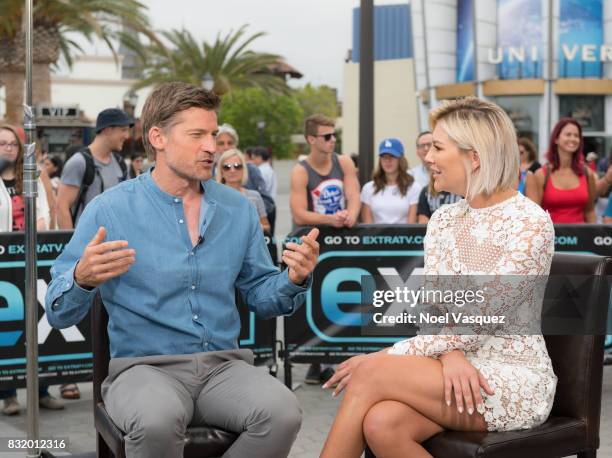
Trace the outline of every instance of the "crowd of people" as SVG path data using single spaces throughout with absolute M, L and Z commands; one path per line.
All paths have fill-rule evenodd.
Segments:
M 235 456 L 287 456 L 301 423 L 301 414 L 295 398 L 281 383 L 262 372 L 251 370 L 252 357 L 236 347 L 239 325 L 233 301 L 236 287 L 249 307 L 266 318 L 292 313 L 302 302 L 318 258 L 317 228 L 302 238 L 302 244 L 288 243 L 281 257 L 287 269 L 281 272 L 273 264 L 263 242 L 263 233 L 274 234 L 277 184 L 269 149 L 261 147 L 239 149 L 239 135 L 231 125 L 217 126 L 218 97 L 209 91 L 184 83 L 165 83 L 152 92 L 143 108 L 143 145 L 154 168 L 144 174 L 144 155 L 134 155 L 128 166 L 119 153 L 135 121 L 120 109 L 106 109 L 98 115 L 94 142 L 76 150 L 64 164 L 52 157 L 41 157 L 37 229 L 75 229 L 72 239 L 54 265 L 45 302 L 50 325 L 65 329 L 84 318 L 97 291 L 108 309 L 112 364 L 102 390 L 108 413 L 125 433 L 127 456 L 181 456 L 188 423 L 220 424 L 240 434 L 232 449 Z M 500 273 L 518 249 L 523 262 L 513 264 L 513 274 L 548 275 L 554 248 L 554 223 L 612 223 L 612 203 L 598 216 L 596 202 L 608 196 L 612 182 L 612 166 L 599 172 L 584 164 L 584 142 L 578 121 L 562 118 L 553 129 L 544 165 L 538 164 L 536 148 L 529 139 L 518 138 L 508 116 L 495 104 L 472 98 L 442 104 L 431 116 L 433 132 L 420 132 L 414 143 L 420 163 L 410 169 L 402 142 L 393 137 L 381 140 L 372 180 L 360 187 L 352 158 L 336 153 L 335 121 L 319 114 L 306 118 L 303 131 L 310 153 L 295 164 L 290 177 L 290 208 L 294 226 L 352 227 L 358 224 L 427 224 L 425 271 L 430 274 Z M 494 347 L 482 336 L 439 336 L 417 336 L 374 354 L 354 357 L 338 366 L 311 366 L 305 381 L 346 392 L 321 456 L 361 456 L 366 441 L 377 455 L 427 456 L 420 443 L 443 429 L 482 431 L 532 428 L 547 419 L 557 382 L 541 335 L 504 337 Z M 23 231 L 25 219 L 20 171 L 24 146 L 17 129 L 0 126 L 0 231 Z M 522 395 L 514 389 L 529 383 L 532 396 L 511 416 L 508 401 Z M 20 411 L 13 391 L 1 392 L 7 416 Z M 41 385 L 40 402 L 46 409 L 64 407 Z M 494 236 L 510 224 L 525 229 L 514 233 L 514 240 Z M 519 347 L 530 353 L 529 364 L 513 362 Z M 60 387 L 66 397 L 80 395 L 76 384 Z M 474 229 L 484 221 L 492 228 L 485 236 Z M 514 366 L 513 372 L 501 371 L 498 364 Z

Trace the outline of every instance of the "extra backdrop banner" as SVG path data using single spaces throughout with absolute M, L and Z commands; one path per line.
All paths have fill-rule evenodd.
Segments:
M 37 295 L 39 302 L 38 316 L 39 362 L 39 374 L 41 383 L 47 385 L 78 381 L 91 380 L 92 372 L 92 359 L 89 315 L 77 325 L 63 330 L 53 329 L 48 323 L 44 308 L 44 298 L 51 278 L 50 270 L 54 260 L 61 252 L 70 239 L 72 232 L 40 232 L 38 236 L 38 270 Z M 25 332 L 25 257 L 23 233 L 0 233 L 0 390 L 9 388 L 25 386 L 26 363 Z M 241 322 L 240 347 L 250 349 L 254 352 L 257 364 L 270 364 L 274 358 L 275 336 L 275 320 L 260 320 L 240 302 L 238 306 Z M 273 258 L 276 263 L 276 248 L 271 239 L 266 237 Z
M 361 225 L 351 229 L 322 228 L 318 240 L 320 244 L 320 258 L 313 274 L 313 284 L 307 295 L 306 302 L 294 315 L 285 318 L 285 343 L 293 361 L 299 363 L 317 362 L 328 363 L 338 362 L 360 353 L 378 351 L 406 337 L 402 336 L 384 336 L 362 335 L 362 316 L 360 312 L 361 296 L 364 277 L 379 276 L 407 283 L 409 276 L 422 274 L 423 264 L 423 241 L 426 225 Z M 612 226 L 598 225 L 556 225 L 555 251 L 602 255 L 612 255 Z M 284 240 L 298 242 L 299 237 L 307 233 L 309 228 L 298 228 Z M 387 285 L 392 288 L 399 285 Z

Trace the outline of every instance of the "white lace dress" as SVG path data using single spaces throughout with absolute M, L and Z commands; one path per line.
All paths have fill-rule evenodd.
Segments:
M 541 208 L 520 193 L 496 205 L 480 209 L 471 208 L 465 200 L 441 208 L 434 213 L 428 225 L 425 241 L 425 275 L 514 275 L 520 278 L 532 278 L 549 274 L 554 247 L 554 229 L 549 216 Z M 397 343 L 389 350 L 390 354 L 437 357 L 454 349 L 462 349 L 469 360 L 488 381 L 495 393 L 490 396 L 483 392 L 484 407 L 480 409 L 490 431 L 504 431 L 530 428 L 545 422 L 551 410 L 557 381 L 542 335 L 492 335 L 420 335 Z M 504 293 L 492 299 L 503 301 Z

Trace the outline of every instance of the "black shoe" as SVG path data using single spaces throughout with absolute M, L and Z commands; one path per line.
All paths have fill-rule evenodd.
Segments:
M 335 374 L 335 370 L 331 367 L 329 367 L 325 369 L 320 373 L 320 383 L 324 384 L 325 383 Z
M 304 380 L 304 383 L 312 385 L 316 385 L 321 383 L 321 367 L 319 363 L 314 363 L 309 366 L 307 373 Z

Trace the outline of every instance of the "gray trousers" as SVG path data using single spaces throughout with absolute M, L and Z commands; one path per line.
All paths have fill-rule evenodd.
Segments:
M 287 456 L 301 426 L 301 410 L 293 393 L 280 382 L 261 369 L 254 367 L 252 353 L 248 350 L 230 350 L 189 355 L 154 356 L 133 358 L 115 358 L 110 360 L 109 373 L 102 386 L 102 396 L 108 413 L 117 426 L 125 432 L 126 457 L 159 457 L 170 458 L 183 456 L 186 427 L 205 424 L 241 434 L 223 457 L 259 457 L 274 458 Z

